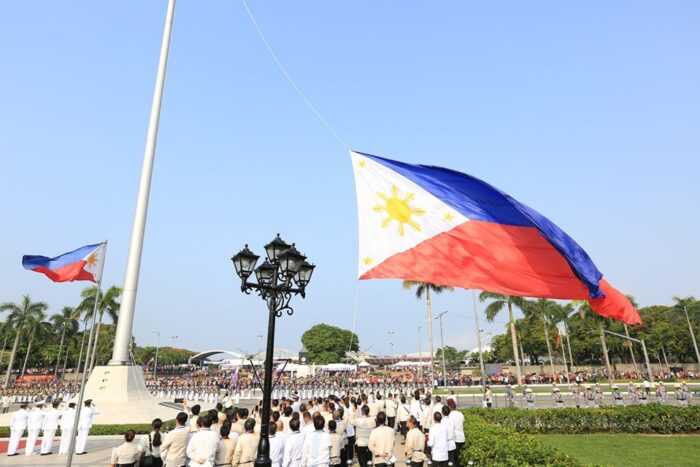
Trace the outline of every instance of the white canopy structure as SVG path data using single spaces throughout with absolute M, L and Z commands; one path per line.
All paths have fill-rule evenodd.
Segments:
M 326 371 L 347 372 L 354 372 L 358 370 L 356 365 L 340 363 L 332 363 L 334 364 L 321 365 L 316 367 L 317 371 Z
M 361 362 L 356 366 L 364 368 L 371 367 L 373 366 L 365 361 Z
M 430 366 L 430 362 L 422 362 L 404 361 L 400 361 L 390 366 L 390 368 L 395 369 L 400 369 L 416 367 L 421 366 Z

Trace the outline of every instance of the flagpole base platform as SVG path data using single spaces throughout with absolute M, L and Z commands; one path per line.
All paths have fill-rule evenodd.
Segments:
M 153 397 L 146 387 L 142 367 L 134 365 L 123 365 L 119 366 L 95 366 L 86 384 L 84 400 L 91 399 L 101 412 L 94 419 L 94 424 L 141 423 L 150 423 L 154 418 L 171 419 L 177 415 L 178 410 L 161 405 L 158 400 Z

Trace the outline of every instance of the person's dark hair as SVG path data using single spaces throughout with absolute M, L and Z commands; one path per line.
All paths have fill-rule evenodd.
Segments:
M 320 415 L 316 415 L 318 416 L 313 417 L 313 424 L 315 429 L 317 430 L 321 430 L 324 428 L 325 424 L 325 419 Z
M 403 405 L 404 404 L 406 403 L 406 399 L 405 396 L 401 396 L 400 401 Z
M 230 408 L 225 411 L 226 421 L 234 422 L 233 421 L 233 420 L 235 416 L 235 411 L 231 408 Z
M 188 419 L 188 415 L 184 412 L 179 412 L 176 417 L 177 422 L 181 425 L 184 426 Z
M 247 418 L 248 414 L 248 409 L 244 408 L 239 408 L 237 412 L 237 415 L 239 419 L 243 419 Z
M 162 442 L 160 430 L 162 426 L 162 420 L 159 418 L 157 418 L 152 421 L 152 426 L 154 433 L 152 439 L 152 445 L 155 447 L 161 446 Z
M 218 411 L 215 409 L 210 409 L 208 412 L 209 417 L 212 419 L 212 423 L 218 423 Z
M 231 430 L 231 424 L 229 421 L 225 421 L 221 426 L 220 431 L 220 436 L 225 439 L 226 437 L 227 439 L 230 434 Z
M 294 432 L 298 431 L 300 426 L 300 422 L 298 418 L 292 418 L 289 423 L 289 427 L 292 432 Z
M 302 413 L 306 412 L 307 410 L 307 405 L 305 403 L 301 403 L 299 407 L 299 412 Z
M 378 425 L 384 425 L 386 422 L 386 413 L 382 411 L 377 414 L 376 421 Z
M 251 418 L 249 419 L 247 419 L 244 424 L 244 428 L 246 432 L 252 432 L 254 429 L 256 423 L 255 419 Z
M 331 420 L 328 422 L 328 426 L 329 432 L 335 432 L 337 427 L 335 420 Z
M 291 416 L 292 421 L 293 419 L 297 419 L 297 421 L 300 417 L 300 413 L 298 412 L 293 412 Z
M 134 440 L 135 436 L 135 431 L 133 430 L 129 430 L 125 432 L 124 437 L 126 442 L 131 442 Z
M 409 424 L 415 427 L 418 426 L 418 423 L 416 418 L 412 415 L 410 415 L 407 419 L 407 424 Z
M 361 414 L 366 416 L 369 415 L 369 407 L 366 405 L 362 405 L 361 410 Z
M 198 421 L 201 421 L 202 426 L 205 428 L 210 428 L 213 422 L 213 421 L 209 413 L 198 418 Z
M 304 412 L 303 417 L 305 420 L 308 419 L 312 419 L 311 413 L 307 411 L 308 412 Z
M 276 423 L 270 423 L 269 426 L 268 431 L 269 429 L 269 435 L 275 435 L 277 430 L 277 426 Z
M 440 423 L 442 419 L 442 414 L 438 412 L 435 412 L 433 416 L 433 420 L 437 423 Z
M 199 414 L 201 410 L 201 406 L 198 404 L 191 407 L 191 411 L 193 415 L 199 415 Z
M 219 402 L 215 406 L 215 410 L 216 408 L 217 412 L 222 412 L 223 410 L 223 404 Z
M 277 411 L 273 411 L 271 415 L 272 420 L 275 422 L 277 422 L 280 418 L 280 413 Z
M 442 399 L 440 396 L 435 396 L 435 399 L 436 403 L 440 403 Z
M 451 409 L 447 406 L 443 406 L 441 410 L 443 416 L 449 416 Z
M 287 417 L 291 417 L 291 416 L 293 412 L 293 408 L 290 406 L 288 406 L 284 408 L 284 415 Z

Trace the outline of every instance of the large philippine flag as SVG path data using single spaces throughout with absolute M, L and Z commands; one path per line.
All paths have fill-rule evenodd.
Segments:
M 358 152 L 351 151 L 357 194 L 360 246 L 359 279 L 394 278 L 514 295 L 546 298 L 587 300 L 598 314 L 630 324 L 642 324 L 637 311 L 623 294 L 607 283 L 585 251 L 570 237 L 547 218 L 498 189 L 474 177 L 445 168 L 408 164 Z
M 98 243 L 100 244 L 87 245 L 75 250 L 53 258 L 49 258 L 44 256 L 28 255 L 23 256 L 22 261 L 22 265 L 26 269 L 45 274 L 48 277 L 55 282 L 86 281 L 99 282 L 101 278 L 106 249 L 106 243 Z

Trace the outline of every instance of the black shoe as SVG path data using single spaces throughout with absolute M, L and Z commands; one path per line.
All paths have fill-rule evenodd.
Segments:
M 10 457 L 19 455 L 19 453 L 14 453 L 16 454 L 9 454 L 6 456 Z
M 76 455 L 82 455 L 87 454 L 87 451 L 79 453 L 76 453 Z
M 39 455 L 43 456 L 50 455 L 53 453 L 49 452 L 47 453 L 42 453 Z

